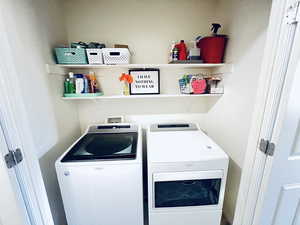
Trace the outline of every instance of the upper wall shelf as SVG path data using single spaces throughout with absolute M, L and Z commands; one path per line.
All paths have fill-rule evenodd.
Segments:
M 81 65 L 75 64 L 66 64 L 68 65 L 62 64 L 57 64 L 58 68 L 59 67 L 74 69 L 82 69 L 86 68 L 95 69 L 101 69 L 120 68 L 167 68 L 211 68 L 220 67 L 225 65 L 227 64 L 208 64 L 202 63 L 204 64 L 135 64 L 115 65 L 102 65 L 82 64 Z
M 231 64 L 227 64 L 223 63 L 219 64 L 208 64 L 202 63 L 204 64 L 136 64 L 114 65 L 104 65 L 82 64 L 46 64 L 46 68 L 49 74 L 64 75 L 67 73 L 67 70 L 72 69 L 115 69 L 122 68 L 126 69 L 143 68 L 155 68 L 176 69 L 208 69 L 218 71 L 218 73 L 227 73 L 232 71 L 233 69 L 233 65 Z

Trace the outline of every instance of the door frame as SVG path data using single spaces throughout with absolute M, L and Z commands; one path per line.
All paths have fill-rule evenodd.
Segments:
M 262 127 L 266 122 L 264 119 L 268 117 L 272 118 L 275 112 L 266 110 L 270 107 L 274 109 L 274 104 L 277 100 L 276 98 L 277 94 L 273 93 L 280 84 L 280 79 L 273 80 L 274 66 L 278 53 L 278 47 L 281 39 L 276 37 L 280 34 L 282 27 L 282 17 L 285 11 L 287 0 L 273 0 L 265 50 L 265 54 L 262 66 L 256 105 L 254 113 L 252 126 L 249 136 L 245 162 L 243 168 L 245 168 L 242 174 L 234 220 L 234 225 L 242 225 L 244 220 L 252 216 L 257 202 L 252 200 L 257 198 L 261 180 L 263 176 L 261 172 L 265 168 L 266 157 L 262 155 L 260 161 L 255 161 L 256 155 L 261 153 L 257 150 L 258 141 L 261 137 L 265 137 L 270 130 Z M 24 170 L 20 171 L 22 178 L 26 181 L 29 200 L 38 207 L 33 209 L 33 214 L 36 216 L 37 220 L 41 220 L 43 225 L 54 225 L 53 221 L 36 154 L 33 141 L 31 135 L 30 126 L 26 121 L 26 112 L 20 91 L 21 86 L 18 82 L 17 77 L 18 75 L 14 69 L 13 61 L 11 58 L 11 62 L 4 66 L 6 75 L 0 76 L 0 104 L 5 112 L 2 117 L 10 129 L 8 132 L 14 138 L 10 138 L 15 145 L 22 148 L 24 156 Z M 261 174 L 260 177 L 253 180 L 253 174 Z M 16 91 L 13 95 L 9 95 L 11 89 Z M 5 42 L 9 48 L 9 42 L 7 39 Z
M 256 101 L 255 109 L 253 114 L 252 125 L 249 136 L 239 191 L 233 225 L 252 225 L 260 203 L 260 195 L 265 191 L 263 181 L 269 175 L 265 170 L 268 162 L 273 159 L 259 150 L 259 143 L 261 139 L 271 140 L 272 134 L 274 130 L 274 126 L 279 108 L 281 98 L 289 60 L 292 51 L 287 51 L 285 44 L 287 44 L 287 36 L 286 11 L 287 7 L 297 0 L 273 0 L 272 5 L 266 42 L 265 51 L 259 82 L 259 86 Z

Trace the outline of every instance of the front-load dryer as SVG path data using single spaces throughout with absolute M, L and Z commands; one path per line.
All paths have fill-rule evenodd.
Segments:
M 196 124 L 191 123 L 181 124 L 154 124 L 150 125 L 147 131 L 148 190 L 148 205 L 149 225 L 180 225 L 184 224 L 193 225 L 220 225 L 225 188 L 228 165 L 228 157 L 220 147 L 216 144 L 205 134 L 201 130 Z
M 105 125 L 91 126 L 56 162 L 56 170 L 67 219 L 69 225 L 120 225 L 124 224 L 133 225 L 143 225 L 143 198 L 142 163 L 142 136 L 140 127 L 132 124 L 107 124 Z

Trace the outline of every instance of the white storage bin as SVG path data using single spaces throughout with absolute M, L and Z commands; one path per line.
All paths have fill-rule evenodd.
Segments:
M 86 49 L 88 60 L 89 64 L 103 64 L 103 62 L 102 49 L 98 49 L 97 48 L 93 49 Z
M 109 65 L 124 64 L 130 64 L 130 53 L 128 49 L 126 48 L 103 48 L 103 53 L 104 63 Z

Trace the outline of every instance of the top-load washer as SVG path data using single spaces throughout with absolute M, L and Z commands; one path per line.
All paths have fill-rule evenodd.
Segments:
M 228 157 L 220 147 L 215 143 L 205 134 L 201 130 L 196 124 L 191 123 L 181 124 L 154 124 L 150 125 L 147 131 L 147 150 L 148 172 L 148 203 L 149 225 L 180 225 L 184 224 L 193 225 L 219 225 L 221 219 L 226 180 L 228 165 Z
M 133 225 L 143 225 L 143 198 L 142 163 L 142 136 L 140 127 L 132 124 L 106 124 L 104 125 L 92 126 L 56 161 L 56 169 L 61 192 L 67 219 L 69 225 L 120 225 L 124 224 Z

